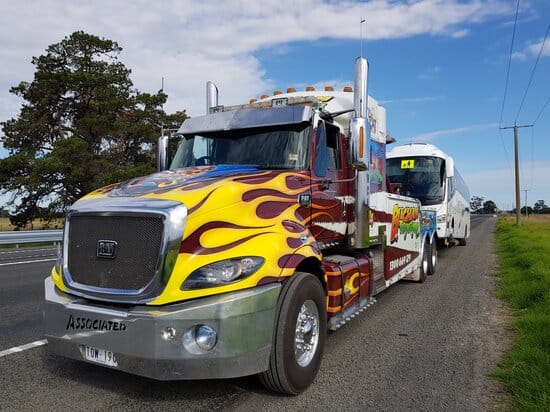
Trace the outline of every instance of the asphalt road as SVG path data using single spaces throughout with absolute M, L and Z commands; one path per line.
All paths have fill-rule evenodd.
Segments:
M 347 410 L 352 411 L 377 410 L 394 411 L 405 410 L 462 411 L 485 410 L 494 404 L 498 391 L 486 376 L 493 368 L 502 348 L 499 344 L 501 332 L 499 303 L 490 295 L 496 280 L 490 275 L 494 272 L 493 230 L 496 219 L 491 217 L 473 217 L 471 239 L 466 247 L 457 246 L 441 251 L 437 273 L 422 284 L 400 282 L 378 296 L 376 304 L 336 332 L 329 334 L 322 366 L 316 381 L 305 393 L 295 397 L 287 397 L 267 392 L 253 377 L 227 380 L 159 382 L 88 364 L 49 355 L 45 345 L 0 357 L 0 410 L 69 410 L 73 411 L 106 410 L 142 410 L 148 408 L 165 411 L 178 410 Z M 53 261 L 7 265 L 0 261 L 0 354 L 7 349 L 43 339 L 41 328 L 43 280 L 48 274 Z
M 0 264 L 4 263 L 15 262 L 24 262 L 33 260 L 37 260 L 50 258 L 54 258 L 57 254 L 57 248 L 53 246 L 42 246 L 44 247 L 30 248 L 20 248 L 0 249 Z

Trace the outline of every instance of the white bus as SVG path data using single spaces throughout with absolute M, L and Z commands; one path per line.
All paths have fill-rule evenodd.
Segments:
M 387 155 L 387 174 L 389 186 L 388 190 L 407 196 L 414 197 L 420 200 L 424 209 L 437 211 L 437 240 L 439 245 L 451 245 L 455 238 L 460 245 L 466 245 L 470 232 L 470 220 L 469 191 L 464 181 L 454 166 L 454 160 L 434 145 L 415 143 L 395 147 Z

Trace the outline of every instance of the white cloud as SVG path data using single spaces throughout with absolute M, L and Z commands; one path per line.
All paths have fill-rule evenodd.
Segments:
M 441 69 L 438 65 L 434 67 L 428 68 L 418 75 L 417 74 L 417 79 L 422 80 L 431 80 L 437 76 L 441 71 Z
M 524 52 L 520 52 L 516 51 L 517 52 L 513 52 L 511 57 L 512 57 L 513 60 L 524 60 L 528 57 L 527 56 Z
M 379 101 L 380 104 L 405 103 L 420 103 L 431 102 L 443 100 L 446 98 L 443 96 L 425 96 L 423 97 L 404 98 L 383 100 Z
M 322 38 L 355 39 L 359 38 L 359 16 L 367 16 L 363 31 L 366 40 L 393 39 L 425 34 L 458 37 L 467 35 L 469 25 L 482 22 L 494 16 L 507 15 L 511 7 L 506 0 L 422 0 L 396 2 L 392 0 L 325 2 L 317 0 L 267 0 L 260 2 L 251 0 L 213 1 L 172 0 L 152 2 L 147 0 L 127 1 L 100 0 L 92 2 L 66 2 L 58 0 L 4 2 L 0 22 L 0 60 L 3 66 L 0 76 L 0 121 L 13 116 L 14 110 L 20 103 L 8 94 L 7 89 L 22 80 L 31 80 L 34 69 L 30 63 L 31 57 L 41 55 L 47 46 L 57 42 L 75 30 L 81 30 L 118 41 L 124 49 L 121 60 L 133 70 L 132 79 L 139 90 L 154 92 L 160 88 L 161 77 L 165 77 L 169 100 L 165 108 L 169 111 L 185 108 L 193 116 L 204 112 L 204 82 L 211 79 L 219 83 L 222 103 L 232 104 L 272 88 L 266 69 L 253 55 L 260 50 L 270 48 L 284 54 L 286 45 L 298 41 L 314 41 Z
M 499 125 L 496 123 L 492 123 L 488 124 L 480 124 L 450 129 L 439 130 L 420 134 L 411 137 L 410 140 L 414 142 L 428 142 L 438 138 L 443 137 L 454 135 L 462 135 L 482 130 L 491 129 L 496 129 Z
M 470 34 L 470 29 L 460 29 L 462 30 L 458 30 L 450 34 L 454 38 L 461 38 L 465 37 Z
M 519 60 L 524 60 L 530 57 L 537 57 L 540 52 L 542 57 L 550 56 L 550 39 L 546 39 L 544 42 L 544 38 L 540 38 L 540 39 L 526 43 L 521 51 L 517 51 L 512 54 L 512 59 Z

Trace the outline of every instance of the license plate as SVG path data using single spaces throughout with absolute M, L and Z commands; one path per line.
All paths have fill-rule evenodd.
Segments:
M 114 367 L 118 367 L 117 361 L 113 352 L 106 350 L 93 347 L 89 346 L 82 346 L 81 349 L 83 355 L 86 360 L 104 365 Z

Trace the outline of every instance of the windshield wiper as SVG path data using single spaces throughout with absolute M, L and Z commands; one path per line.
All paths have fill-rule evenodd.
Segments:
M 321 118 L 326 121 L 332 121 L 334 118 L 347 113 L 352 112 L 355 110 L 353 109 L 348 109 L 344 110 L 335 112 L 330 112 L 323 110 L 321 110 L 320 115 Z

